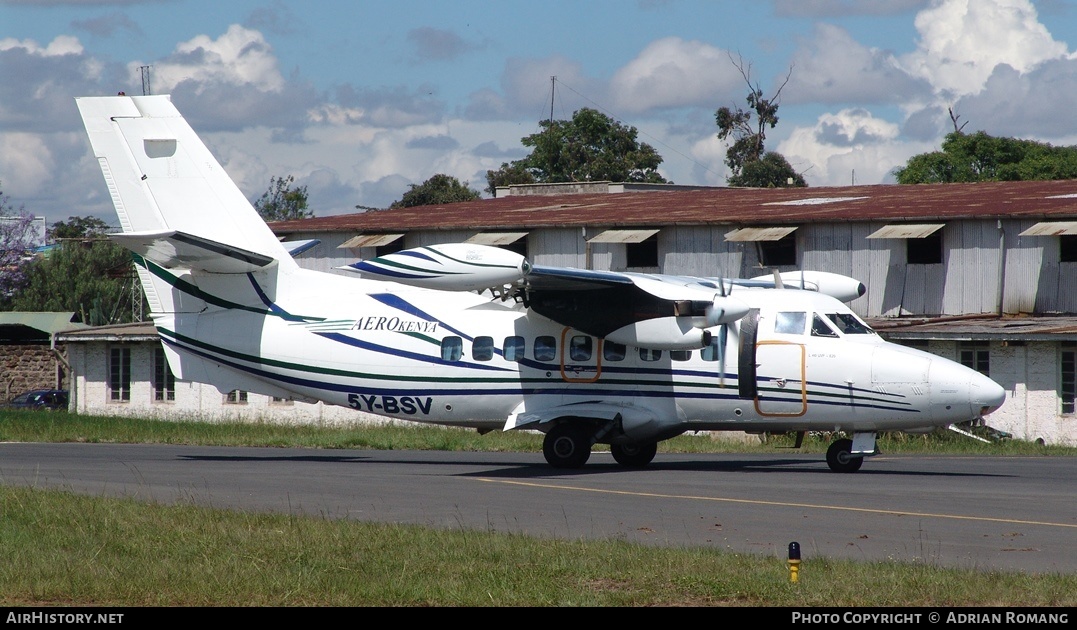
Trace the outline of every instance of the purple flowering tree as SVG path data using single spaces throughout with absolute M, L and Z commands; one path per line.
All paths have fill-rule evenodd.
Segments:
M 25 284 L 27 263 L 32 260 L 33 248 L 38 244 L 39 236 L 33 216 L 24 210 L 22 206 L 16 208 L 0 189 L 0 305 L 9 303 L 16 292 Z

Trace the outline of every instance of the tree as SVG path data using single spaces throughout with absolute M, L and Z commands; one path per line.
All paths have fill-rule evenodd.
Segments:
M 807 186 L 805 179 L 792 168 L 783 155 L 765 151 L 766 129 L 775 127 L 778 121 L 777 110 L 779 106 L 781 92 L 791 77 L 792 69 L 772 97 L 766 98 L 758 84 L 753 85 L 750 76 L 750 65 L 746 66 L 743 59 L 732 61 L 748 85 L 749 93 L 747 97 L 748 109 L 721 107 L 715 113 L 716 123 L 719 129 L 718 138 L 724 141 L 732 140 L 727 152 L 725 162 L 731 171 L 727 181 L 730 186 L 775 187 L 789 185 L 789 179 L 793 180 L 795 186 Z
M 412 184 L 399 201 L 391 203 L 390 208 L 411 207 L 418 206 L 448 204 L 452 203 L 477 200 L 481 198 L 480 193 L 468 187 L 467 183 L 461 183 L 457 178 L 442 174 L 436 174 L 421 184 L 417 185 Z
M 909 159 L 905 166 L 893 170 L 897 182 L 902 184 L 1071 179 L 1077 178 L 1077 146 L 1057 147 L 1041 142 L 1004 137 L 993 137 L 981 131 L 971 134 L 962 133 L 955 123 L 955 131 L 947 134 L 940 150 L 917 155 Z
M 84 217 L 72 216 L 66 221 L 58 221 L 52 224 L 49 229 L 49 239 L 54 242 L 63 240 L 102 236 L 110 230 L 110 226 L 103 220 L 94 216 Z
M 737 176 L 728 178 L 727 183 L 732 186 L 753 187 L 763 188 L 770 187 L 806 187 L 807 184 L 802 175 L 796 172 L 783 155 L 775 152 L 765 152 L 761 158 L 745 163 Z
M 531 184 L 536 183 L 535 177 L 531 173 L 526 167 L 517 161 L 511 164 L 503 162 L 499 170 L 487 170 L 487 181 L 488 185 L 485 190 L 492 196 L 496 196 L 496 189 L 499 187 L 504 187 L 516 184 Z
M 65 240 L 46 254 L 35 259 L 26 267 L 26 282 L 12 300 L 13 309 L 23 311 L 75 311 L 77 321 L 92 325 L 101 325 L 136 321 L 135 314 L 145 312 L 134 300 L 144 300 L 141 288 L 133 284 L 137 282 L 130 252 L 101 236 L 87 237 L 83 240 Z
M 522 145 L 534 148 L 526 158 L 502 165 L 499 170 L 487 171 L 488 192 L 493 193 L 496 186 L 511 183 L 550 183 L 588 181 L 670 183 L 656 171 L 663 159 L 652 146 L 637 141 L 637 129 L 623 125 L 594 109 L 584 108 L 575 112 L 570 121 L 548 120 L 540 122 L 541 131 L 521 139 Z
M 269 189 L 253 204 L 255 208 L 265 221 L 281 221 L 311 218 L 315 215 L 308 208 L 307 186 L 299 186 L 293 187 L 294 177 L 290 175 L 285 178 L 271 177 Z
M 33 223 L 35 218 L 20 205 L 17 209 L 0 189 L 0 305 L 7 306 L 15 293 L 19 291 L 26 281 L 26 266 L 32 259 L 32 249 L 38 244 Z

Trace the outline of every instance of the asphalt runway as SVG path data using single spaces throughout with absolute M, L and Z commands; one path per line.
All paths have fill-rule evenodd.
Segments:
M 547 466 L 541 454 L 210 447 L 152 445 L 0 443 L 0 484 L 60 488 L 91 495 L 125 496 L 162 504 L 181 502 L 238 510 L 300 513 L 324 517 L 518 533 L 569 539 L 613 539 L 668 546 L 700 546 L 786 559 L 791 541 L 800 545 L 803 572 L 811 570 L 812 559 L 892 560 L 966 569 L 1071 574 L 1077 571 L 1077 458 L 879 455 L 868 459 L 858 474 L 830 473 L 823 456 L 777 450 L 771 455 L 686 455 L 661 453 L 643 470 L 621 469 L 607 452 L 596 451 L 582 470 L 560 471 Z

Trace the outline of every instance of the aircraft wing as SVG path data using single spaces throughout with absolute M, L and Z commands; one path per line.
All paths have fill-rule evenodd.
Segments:
M 492 290 L 496 295 L 515 298 L 532 311 L 561 324 L 609 341 L 651 349 L 685 349 L 700 348 L 711 342 L 709 329 L 738 320 L 748 312 L 748 306 L 738 299 L 730 297 L 720 282 L 696 278 L 589 270 L 573 268 L 533 265 L 521 255 L 499 248 L 478 244 L 450 243 L 407 249 L 355 263 L 340 268 L 370 278 L 441 290 L 470 291 Z
M 533 266 L 516 291 L 516 295 L 533 311 L 572 328 L 615 342 L 652 349 L 686 349 L 701 348 L 710 342 L 711 328 L 737 321 L 749 312 L 748 306 L 739 299 L 729 296 L 720 284 L 708 280 L 651 274 L 624 273 L 543 266 Z

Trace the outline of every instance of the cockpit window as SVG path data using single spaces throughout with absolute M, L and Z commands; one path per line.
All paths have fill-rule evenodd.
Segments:
M 811 332 L 811 336 L 832 337 L 837 337 L 838 335 L 830 325 L 818 313 L 814 313 L 813 316 Z
M 806 317 L 806 312 L 777 312 L 775 319 L 775 325 L 774 332 L 782 334 L 803 334 L 805 329 Z
M 854 315 L 850 313 L 828 313 L 827 317 L 837 328 L 842 334 L 874 334 L 873 330 Z

